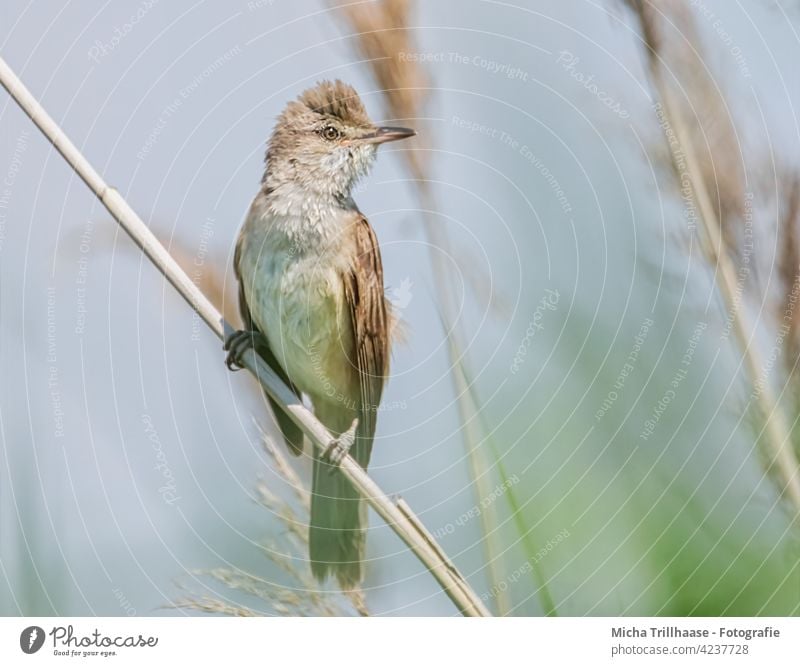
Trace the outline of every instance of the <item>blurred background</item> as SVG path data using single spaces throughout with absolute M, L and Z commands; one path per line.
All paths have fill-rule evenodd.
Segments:
M 110 184 L 117 187 L 203 289 L 234 321 L 232 255 L 236 234 L 261 178 L 265 141 L 283 104 L 322 78 L 340 78 L 355 85 L 374 120 L 417 127 L 420 137 L 382 150 L 374 170 L 354 194 L 381 242 L 388 294 L 404 323 L 407 340 L 394 351 L 370 472 L 384 491 L 407 500 L 494 613 L 524 615 L 785 615 L 800 611 L 800 546 L 791 489 L 796 457 L 798 327 L 800 163 L 798 6 L 794 2 L 704 0 L 532 2 L 360 2 L 343 7 L 311 0 L 84 2 L 47 3 L 6 0 L 0 8 L 0 53 Z M 434 580 L 378 517 L 371 514 L 363 600 L 309 582 L 302 537 L 309 460 L 291 461 L 296 478 L 282 464 L 271 418 L 251 377 L 227 372 L 220 344 L 140 253 L 5 92 L 0 98 L 0 613 L 8 615 L 299 614 L 451 615 L 456 611 Z M 709 240 L 697 189 L 704 191 L 720 238 Z M 698 182 L 688 186 L 687 150 Z

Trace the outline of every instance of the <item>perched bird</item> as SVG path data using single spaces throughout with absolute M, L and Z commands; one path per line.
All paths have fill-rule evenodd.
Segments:
M 242 355 L 250 345 L 296 393 L 309 396 L 316 416 L 335 436 L 351 442 L 350 454 L 365 469 L 369 462 L 381 395 L 388 372 L 390 349 L 390 307 L 385 297 L 381 258 L 375 233 L 350 196 L 355 182 L 370 170 L 379 144 L 413 136 L 416 132 L 405 128 L 376 126 L 370 120 L 355 89 L 339 80 L 322 82 L 291 101 L 281 113 L 269 141 L 261 187 L 252 204 L 237 241 L 234 263 L 244 328 L 226 340 L 229 367 L 238 366 Z M 351 588 L 361 582 L 367 512 L 359 495 L 329 456 L 314 453 L 309 542 L 312 573 L 321 581 L 334 574 L 343 588 Z M 272 402 L 274 416 L 290 450 L 297 455 L 303 450 L 303 432 Z

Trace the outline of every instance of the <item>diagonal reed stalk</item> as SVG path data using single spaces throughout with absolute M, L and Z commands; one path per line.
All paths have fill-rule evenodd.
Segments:
M 653 89 L 660 100 L 665 127 L 673 132 L 676 145 L 669 145 L 671 164 L 679 181 L 684 178 L 688 181 L 704 232 L 701 236 L 701 244 L 714 270 L 717 286 L 733 321 L 733 329 L 743 355 L 746 369 L 752 386 L 761 388 L 752 393 L 764 419 L 763 436 L 758 437 L 758 443 L 763 447 L 766 458 L 766 472 L 775 474 L 780 489 L 790 501 L 796 514 L 800 512 L 800 469 L 792 447 L 789 427 L 785 416 L 766 377 L 762 378 L 761 373 L 764 366 L 757 345 L 750 340 L 752 327 L 744 309 L 736 303 L 736 271 L 722 235 L 722 228 L 706 183 L 702 177 L 702 168 L 678 102 L 665 77 L 666 68 L 656 24 L 655 7 L 649 0 L 625 0 L 638 20 Z
M 0 83 L 97 197 L 113 217 L 221 341 L 235 331 L 169 253 L 116 189 L 109 187 L 54 120 L 47 113 L 4 60 L 0 57 Z M 461 613 L 466 616 L 490 616 L 489 611 L 461 574 L 443 554 L 442 549 L 405 504 L 401 508 L 387 497 L 366 472 L 347 454 L 340 464 L 341 470 L 366 501 L 402 540 L 430 572 Z M 242 359 L 243 364 L 258 380 L 267 392 L 302 430 L 318 451 L 323 452 L 338 442 L 251 348 Z

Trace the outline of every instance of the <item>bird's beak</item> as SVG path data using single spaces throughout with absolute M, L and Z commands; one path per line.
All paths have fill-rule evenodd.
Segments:
M 416 130 L 400 127 L 388 127 L 384 126 L 377 128 L 372 132 L 361 137 L 361 140 L 367 143 L 379 144 L 387 142 L 399 140 L 415 136 Z

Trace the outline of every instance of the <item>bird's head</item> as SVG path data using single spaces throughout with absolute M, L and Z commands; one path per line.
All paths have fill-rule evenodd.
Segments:
M 378 144 L 414 136 L 416 132 L 406 128 L 377 126 L 370 120 L 356 91 L 349 85 L 337 80 L 333 82 L 323 81 L 302 93 L 297 100 L 291 101 L 280 115 L 270 140 L 266 157 L 265 183 L 269 185 L 289 183 L 298 184 L 309 191 L 338 196 L 347 196 L 357 180 L 368 172 L 374 160 Z

